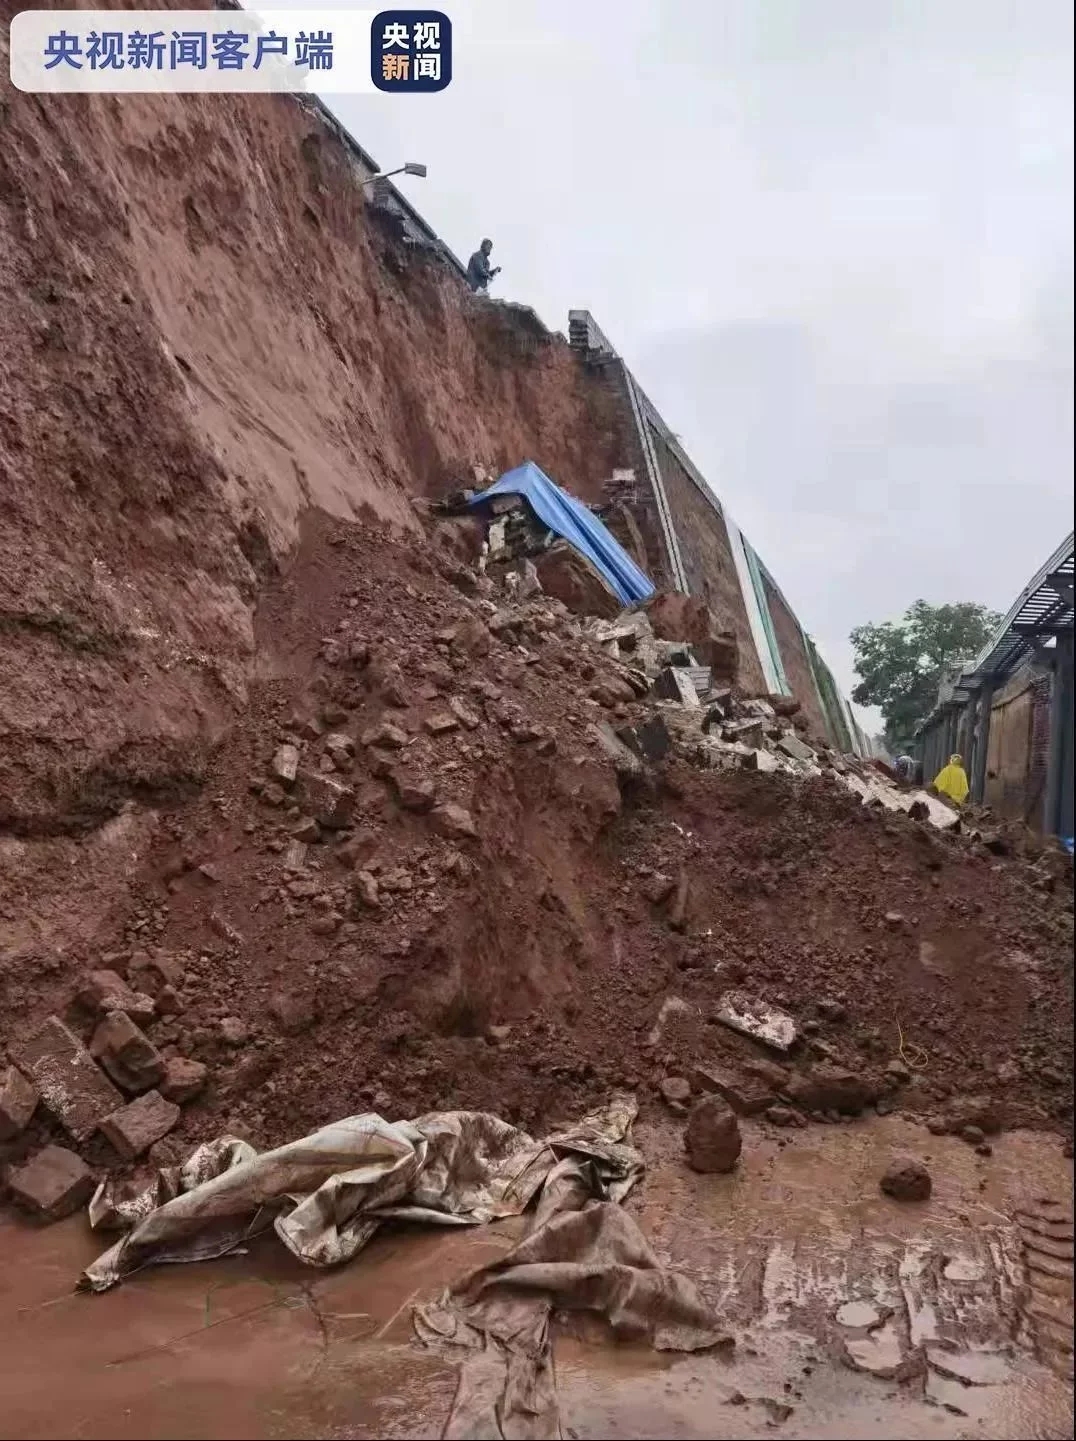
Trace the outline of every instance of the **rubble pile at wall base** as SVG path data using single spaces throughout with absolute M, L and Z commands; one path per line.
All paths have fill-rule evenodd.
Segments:
M 47 1216 L 105 1172 L 181 1154 L 200 1138 L 227 1132 L 266 1146 L 370 1108 L 389 1118 L 448 1108 L 484 1108 L 532 1128 L 571 1116 L 627 1088 L 645 1105 L 677 1108 L 708 1092 L 777 1126 L 835 1122 L 871 1109 L 908 1111 L 944 1129 L 1025 1124 L 1071 1133 L 1071 859 L 1040 843 L 918 811 L 873 768 L 806 744 L 784 699 L 744 696 L 684 643 L 656 638 L 645 611 L 607 620 L 575 616 L 540 592 L 521 599 L 445 551 L 313 515 L 290 567 L 264 588 L 256 616 L 257 674 L 244 715 L 220 740 L 197 791 L 163 806 L 130 801 L 96 834 L 5 842 L 5 914 L 19 919 L 0 961 L 4 1064 L 0 1069 L 0 1154 L 12 1192 Z M 78 877 L 90 876 L 106 896 L 90 923 Z

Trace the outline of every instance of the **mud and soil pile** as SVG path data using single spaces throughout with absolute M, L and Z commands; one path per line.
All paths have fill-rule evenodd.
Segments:
M 7 903 L 67 935 L 63 948 L 26 946 L 2 961 L 3 1037 L 12 1052 L 52 1012 L 90 1042 L 98 1024 L 79 997 L 87 971 L 107 968 L 157 999 L 142 1027 L 165 1063 L 200 1061 L 209 1076 L 165 1144 L 174 1149 L 224 1130 L 270 1145 L 344 1114 L 374 1108 L 393 1118 L 445 1107 L 483 1107 L 530 1126 L 569 1115 L 625 1086 L 651 1101 L 716 1089 L 781 1124 L 898 1107 L 954 1125 L 1028 1124 L 1065 1130 L 1071 1123 L 1070 1029 L 1072 910 L 1064 857 L 995 856 L 983 843 L 866 806 L 834 780 L 700 771 L 675 759 L 639 778 L 620 777 L 590 728 L 596 720 L 629 718 L 645 704 L 618 690 L 620 669 L 563 609 L 540 595 L 517 605 L 475 593 L 484 583 L 446 551 L 398 543 L 373 529 L 310 515 L 293 565 L 265 590 L 254 621 L 259 668 L 247 712 L 218 749 L 195 796 L 154 813 L 144 850 L 92 930 L 80 934 L 64 893 L 31 868 Z M 800 1038 L 780 1056 L 722 1024 L 717 1004 L 729 989 L 751 992 L 793 1015 Z M 30 1127 L 6 1149 L 13 1159 L 62 1134 L 40 1106 Z M 114 1149 L 98 1135 L 80 1148 L 95 1166 L 115 1165 Z M 133 806 L 110 823 L 135 825 Z
M 697 770 L 676 757 L 637 776 L 618 772 L 593 723 L 647 713 L 620 666 L 542 595 L 518 606 L 487 594 L 442 529 L 425 523 L 418 502 L 530 457 L 585 500 L 622 464 L 612 398 L 563 342 L 475 300 L 441 263 L 417 255 L 368 215 L 346 151 L 291 97 L 16 97 L 0 101 L 0 1007 L 0 1163 L 18 1162 L 50 1141 L 79 1151 L 99 1175 L 163 1126 L 170 1148 L 227 1129 L 266 1145 L 351 1111 L 480 1106 L 535 1126 L 628 1087 L 662 1106 L 716 1088 L 784 1124 L 895 1105 L 965 1123 L 1071 1127 L 1071 883 L 1055 856 L 996 855 L 984 843 L 872 811 L 831 779 Z M 790 1012 L 801 1036 L 789 1056 L 769 1056 L 717 1018 L 720 999 L 742 989 Z M 100 1133 L 97 1102 L 162 1095 Z

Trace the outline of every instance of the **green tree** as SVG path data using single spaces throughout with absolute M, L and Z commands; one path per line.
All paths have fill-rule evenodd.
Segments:
M 851 696 L 856 704 L 877 706 L 885 720 L 884 739 L 890 750 L 905 750 L 910 744 L 917 724 L 929 714 L 936 701 L 939 685 L 957 666 L 974 659 L 996 627 L 1001 617 L 980 604 L 968 603 L 934 606 L 918 599 L 899 621 L 859 626 L 851 632 L 855 670 L 860 679 Z

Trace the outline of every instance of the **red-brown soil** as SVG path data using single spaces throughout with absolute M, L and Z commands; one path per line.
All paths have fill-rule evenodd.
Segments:
M 1071 1128 L 1071 872 L 1059 858 L 995 857 L 980 844 L 867 811 L 833 782 L 694 772 L 678 762 L 625 792 L 586 728 L 603 710 L 587 693 L 607 662 L 539 604 L 513 629 L 487 633 L 478 599 L 453 582 L 464 529 L 425 525 L 420 500 L 530 456 L 576 493 L 593 500 L 621 455 L 609 395 L 565 344 L 472 297 L 443 266 L 410 253 L 367 212 L 341 147 L 290 97 L 2 97 L 0 111 L 0 1054 L 53 1010 L 88 1036 L 91 1021 L 71 1007 L 79 973 L 90 965 L 134 972 L 157 951 L 182 971 L 150 1031 L 157 1045 L 210 1063 L 210 1088 L 183 1113 L 183 1141 L 231 1128 L 264 1144 L 369 1105 L 399 1117 L 433 1106 L 483 1106 L 534 1125 L 630 1086 L 652 1098 L 662 1077 L 751 1049 L 712 1019 L 718 996 L 734 982 L 785 1005 L 809 1030 L 798 1066 L 824 1055 L 877 1079 L 904 1042 L 915 1077 L 892 1097 L 921 1114 L 968 1090 L 1001 1097 L 1011 1122 Z M 445 838 L 429 815 L 401 807 L 382 760 L 359 742 L 349 778 L 359 798 L 346 861 L 330 837 L 310 846 L 301 871 L 283 868 L 296 816 L 260 791 L 278 743 L 329 708 L 355 741 L 385 713 L 409 734 L 408 769 L 471 814 L 478 835 Z M 646 897 L 656 871 L 677 878 L 690 882 L 684 928 Z M 40 1110 L 26 1134 L 0 1149 L 0 1163 L 58 1136 Z M 454 696 L 476 722 L 436 736 L 424 724 Z M 369 910 L 358 896 L 355 859 L 374 873 L 381 904 Z M 364 662 L 325 659 L 327 636 L 370 649 Z M 666 997 L 686 1004 L 655 1046 L 647 1040 Z M 301 736 L 305 764 L 320 765 L 325 741 Z M 465 623 L 471 649 L 437 635 Z M 98 1141 L 87 1152 L 101 1166 L 115 1160 Z
M 71 1000 L 80 970 L 103 962 L 121 971 L 158 952 L 182 966 L 174 1013 L 149 1026 L 156 1043 L 211 1064 L 210 1089 L 184 1112 L 183 1140 L 235 1129 L 266 1145 L 346 1113 L 374 1107 L 396 1118 L 436 1107 L 482 1107 L 534 1126 L 628 1087 L 655 1099 L 662 1076 L 756 1052 L 713 1018 L 719 995 L 735 984 L 785 1006 L 809 1032 L 798 1066 L 825 1056 L 876 1081 L 904 1043 L 915 1075 L 893 1101 L 922 1115 L 969 1091 L 997 1098 L 1007 1121 L 1066 1129 L 1071 1119 L 1070 1027 L 1072 906 L 1062 858 L 995 857 L 978 843 L 864 807 L 834 781 L 696 771 L 673 761 L 662 777 L 620 793 L 611 763 L 587 740 L 586 723 L 604 712 L 587 694 L 607 663 L 563 618 L 548 619 L 540 599 L 512 630 L 486 628 L 482 602 L 445 578 L 460 569 L 450 555 L 396 543 L 372 529 L 311 517 L 293 564 L 264 591 L 255 622 L 259 669 L 247 712 L 208 761 L 205 782 L 191 798 L 161 808 L 156 828 L 115 897 L 86 928 L 50 869 L 26 871 L 8 909 L 33 913 L 55 941 L 5 955 L 1 996 L 9 1043 L 52 1009 L 87 1031 Z M 385 718 L 411 735 L 404 769 L 471 813 L 478 836 L 446 839 L 427 815 L 403 809 L 372 748 L 362 746 L 346 778 L 359 797 L 353 826 L 309 846 L 302 870 L 285 870 L 284 846 L 300 817 L 255 795 L 277 746 L 329 706 L 330 729 L 357 736 Z M 690 882 L 684 930 L 645 895 L 657 871 L 675 879 L 683 869 Z M 455 696 L 479 724 L 434 737 L 423 724 Z M 370 911 L 356 896 L 356 869 L 373 870 L 381 882 L 381 907 Z M 667 996 L 686 1002 L 656 1046 L 647 1039 Z M 324 740 L 305 739 L 303 765 L 317 765 Z M 61 842 L 38 844 L 39 859 L 58 865 Z M 46 1124 L 39 1115 L 19 1150 L 39 1141 Z M 321 653 L 329 637 L 345 656 L 329 664 Z
M 201 774 L 204 758 L 245 702 L 253 651 L 250 609 L 263 580 L 296 541 L 299 518 L 310 505 L 343 517 L 372 515 L 415 534 L 412 498 L 471 481 L 475 463 L 501 470 L 530 457 L 576 493 L 594 497 L 620 458 L 603 415 L 603 396 L 563 340 L 536 333 L 503 308 L 481 303 L 439 262 L 408 251 L 369 211 L 345 150 L 293 96 L 32 96 L 7 91 L 0 102 L 0 762 L 0 832 L 53 835 L 107 817 L 115 795 L 165 798 Z M 18 6 L 0 2 L 0 65 L 10 17 Z

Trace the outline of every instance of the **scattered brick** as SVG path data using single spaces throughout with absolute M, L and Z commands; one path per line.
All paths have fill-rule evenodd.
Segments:
M 90 1053 L 102 1066 L 113 1080 L 126 1091 L 137 1092 L 148 1090 L 157 1085 L 164 1073 L 164 1060 L 157 1048 L 126 1013 L 117 1011 L 108 1015 L 98 1026 L 90 1042 Z
M 280 745 L 274 755 L 271 766 L 272 773 L 286 786 L 290 787 L 296 779 L 299 761 L 299 752 L 296 746 L 290 744 Z
M 772 1102 L 772 1094 L 769 1087 L 760 1081 L 741 1077 L 723 1068 L 714 1065 L 698 1066 L 692 1075 L 699 1091 L 719 1095 L 740 1115 L 754 1115 L 766 1110 Z
M 157 1090 L 151 1090 L 103 1119 L 99 1127 L 100 1131 L 124 1160 L 133 1160 L 146 1151 L 174 1128 L 181 1114 L 179 1105 L 167 1100 Z
M 22 1132 L 30 1121 L 38 1101 L 38 1091 L 16 1067 L 10 1066 L 0 1073 L 0 1142 L 12 1140 Z
M 93 1174 L 77 1154 L 60 1147 L 50 1144 L 30 1158 L 24 1165 L 11 1168 L 8 1177 L 8 1185 L 13 1199 L 42 1220 L 55 1221 L 73 1212 L 88 1201 L 94 1189 Z
M 153 1017 L 155 1008 L 153 998 L 148 994 L 136 991 L 113 970 L 93 970 L 80 980 L 77 1000 L 94 1014 L 101 1015 L 116 1011 L 122 1011 L 136 1020 L 147 1020 Z
M 43 1104 L 76 1141 L 85 1141 L 94 1133 L 103 1117 L 114 1111 L 122 1101 L 122 1097 L 79 1039 L 58 1017 L 51 1016 L 35 1035 L 20 1048 L 16 1057 L 22 1070 L 28 1073 L 38 1088 Z
M 431 810 L 435 803 L 436 793 L 434 783 L 426 777 L 416 777 L 397 770 L 392 773 L 391 779 L 401 805 L 405 809 L 419 813 Z
M 208 1076 L 208 1067 L 202 1063 L 185 1057 L 175 1056 L 165 1061 L 159 1089 L 165 1100 L 181 1105 L 193 1099 L 204 1089 Z
M 326 773 L 303 770 L 298 777 L 302 798 L 306 809 L 317 822 L 328 829 L 343 829 L 349 824 L 354 810 L 355 793 L 352 787 Z

